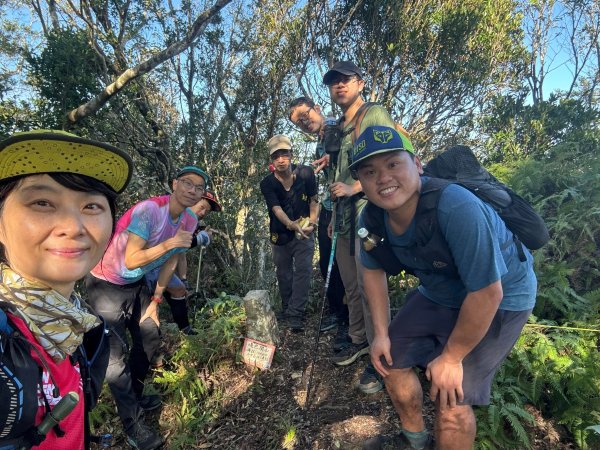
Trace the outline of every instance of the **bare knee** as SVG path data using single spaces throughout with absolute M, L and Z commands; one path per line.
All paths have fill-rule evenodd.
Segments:
M 386 388 L 391 397 L 396 399 L 402 402 L 420 400 L 422 397 L 422 390 L 418 379 L 413 369 L 411 367 L 406 369 L 391 369 L 389 375 L 384 378 Z
M 422 410 L 423 391 L 418 378 L 413 369 L 391 369 L 389 375 L 385 377 L 386 388 L 388 392 L 396 410 L 400 417 L 404 429 L 413 432 L 419 432 L 423 430 L 425 426 L 423 421 Z
M 438 407 L 436 413 L 436 432 L 438 445 L 440 449 L 470 449 L 474 441 L 476 430 L 475 416 L 471 407 L 466 405 L 458 406 L 452 409 L 447 409 L 442 412 Z

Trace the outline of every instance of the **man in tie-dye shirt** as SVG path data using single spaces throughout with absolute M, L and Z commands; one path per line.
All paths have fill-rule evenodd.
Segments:
M 144 275 L 160 266 L 158 284 L 165 286 L 172 277 L 178 254 L 189 249 L 198 220 L 196 216 L 189 208 L 199 201 L 209 181 L 208 175 L 199 167 L 187 166 L 179 171 L 173 183 L 173 193 L 148 199 L 136 204 L 125 213 L 117 223 L 113 238 L 102 259 L 86 279 L 86 283 L 90 304 L 106 321 L 111 330 L 110 339 L 111 352 L 109 365 L 106 377 L 113 396 L 130 445 L 141 450 L 152 450 L 163 444 L 163 438 L 143 423 L 141 410 L 157 409 L 161 404 L 159 396 L 143 396 L 144 380 L 149 369 L 149 365 L 159 347 L 160 337 L 157 307 L 163 298 L 151 295 Z M 132 346 L 128 362 L 126 358 L 127 329 L 130 333 Z

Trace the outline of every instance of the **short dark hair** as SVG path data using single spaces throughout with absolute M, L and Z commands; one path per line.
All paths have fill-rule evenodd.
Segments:
M 306 105 L 310 108 L 314 108 L 317 104 L 311 99 L 308 97 L 302 96 L 293 100 L 290 104 L 288 108 L 288 117 L 291 121 L 291 116 L 294 108 L 295 108 L 301 105 Z

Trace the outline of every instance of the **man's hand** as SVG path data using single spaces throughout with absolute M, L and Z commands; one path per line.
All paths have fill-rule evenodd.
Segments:
M 381 361 L 381 357 L 383 357 L 388 366 L 392 366 L 393 363 L 391 355 L 391 343 L 388 334 L 381 336 L 376 335 L 373 340 L 370 347 L 370 354 L 373 365 L 378 372 L 385 378 L 389 373 L 389 369 L 384 366 Z
M 151 301 L 144 314 L 141 318 L 140 320 L 140 324 L 142 324 L 147 318 L 151 318 L 159 328 L 160 324 L 158 316 L 158 305 L 155 301 Z
M 330 189 L 332 200 L 336 200 L 337 198 L 344 197 L 350 197 L 355 194 L 353 186 L 338 181 L 330 185 Z
M 307 236 L 314 232 L 315 228 L 315 226 L 310 224 L 302 228 L 302 232 Z
M 179 228 L 176 233 L 173 237 L 169 239 L 170 242 L 173 247 L 171 248 L 190 248 L 191 244 L 192 244 L 193 234 L 192 232 L 189 232 Z
M 300 234 L 300 236 L 304 239 L 308 239 L 308 237 L 305 233 L 304 230 L 300 224 L 300 219 L 295 220 L 297 221 L 291 221 L 291 222 L 287 227 L 288 230 L 293 231 L 296 233 Z
M 314 173 L 317 174 L 322 170 L 329 165 L 330 156 L 326 153 L 324 156 L 320 158 L 313 161 L 312 161 L 311 165 L 315 166 Z
M 440 410 L 444 412 L 447 408 L 451 409 L 455 407 L 459 401 L 463 401 L 464 395 L 462 387 L 463 375 L 463 367 L 461 361 L 453 361 L 443 353 L 430 362 L 427 367 L 426 372 L 427 379 L 431 382 L 430 396 L 433 401 L 438 400 Z

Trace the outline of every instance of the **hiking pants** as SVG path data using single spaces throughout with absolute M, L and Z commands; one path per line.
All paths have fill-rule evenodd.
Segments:
M 314 236 L 311 234 L 308 239 L 293 239 L 285 245 L 272 245 L 273 258 L 276 269 L 276 273 L 283 310 L 287 317 L 303 319 L 305 311 L 306 304 L 308 300 L 310 281 L 312 273 L 312 263 L 314 252 Z
M 96 313 L 104 318 L 109 329 L 110 356 L 106 379 L 116 404 L 118 413 L 125 430 L 132 426 L 140 417 L 141 411 L 138 401 L 142 394 L 145 380 L 150 364 L 160 345 L 160 331 L 152 319 L 148 318 L 141 325 L 139 321 L 150 302 L 150 293 L 144 279 L 128 285 L 117 285 L 97 278 L 90 274 L 85 280 L 90 305 Z M 132 347 L 128 353 L 127 329 L 131 335 Z
M 374 336 L 374 329 L 371 314 L 366 297 L 364 296 L 363 275 L 364 268 L 360 262 L 360 239 L 355 238 L 355 249 L 354 256 L 350 256 L 350 238 L 347 236 L 338 236 L 337 243 L 336 258 L 345 289 L 347 302 L 349 313 L 349 334 L 353 343 L 360 344 L 367 340 L 370 346 Z M 390 320 L 390 312 L 388 307 L 388 324 Z

